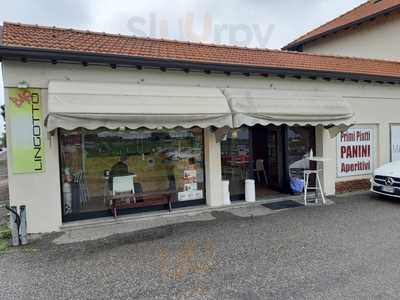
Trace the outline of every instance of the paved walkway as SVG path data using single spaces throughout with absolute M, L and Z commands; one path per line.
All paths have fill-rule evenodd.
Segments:
M 120 216 L 116 219 L 109 217 L 105 218 L 66 223 L 63 228 L 64 233 L 53 241 L 55 244 L 65 244 L 95 240 L 108 237 L 117 234 L 131 233 L 147 229 L 176 225 L 182 223 L 217 220 L 211 213 L 217 211 L 226 212 L 239 217 L 246 218 L 258 216 L 263 216 L 279 212 L 263 206 L 263 204 L 284 201 L 291 201 L 303 205 L 303 197 L 297 196 L 286 196 L 272 200 L 257 201 L 257 203 L 235 202 L 230 206 L 219 208 L 212 208 L 207 206 L 191 207 L 175 209 L 170 213 L 166 210 L 158 212 L 153 212 L 135 215 Z M 327 205 L 333 205 L 332 200 L 327 199 Z M 309 205 L 323 205 L 317 203 Z
M 358 194 L 334 199 L 337 204 L 323 207 L 304 207 L 287 210 L 272 214 L 249 215 L 242 211 L 220 211 L 209 213 L 210 218 L 187 220 L 183 222 L 145 229 L 130 233 L 123 233 L 93 241 L 59 244 L 53 242 L 61 238 L 63 234 L 52 234 L 35 241 L 26 247 L 11 250 L 0 258 L 0 299 L 259 299 L 396 299 L 400 293 L 399 277 L 400 243 L 400 202 L 372 197 L 368 194 Z

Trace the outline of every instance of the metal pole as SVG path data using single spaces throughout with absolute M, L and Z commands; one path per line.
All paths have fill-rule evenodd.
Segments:
M 21 221 L 20 222 L 20 237 L 21 245 L 26 245 L 28 244 L 27 227 L 26 211 L 26 207 L 27 206 L 23 205 L 21 206 L 20 207 L 20 217 Z
M 81 150 L 82 154 L 81 152 L 82 166 L 82 171 L 85 172 L 86 165 L 86 161 L 85 157 L 86 159 L 85 146 L 85 133 L 82 129 L 81 136 Z

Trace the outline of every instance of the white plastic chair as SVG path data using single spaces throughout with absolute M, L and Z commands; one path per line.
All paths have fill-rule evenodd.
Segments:
M 76 174 L 75 174 L 73 178 L 73 182 L 79 184 L 80 200 L 80 204 L 82 207 L 86 205 L 88 205 L 87 204 L 89 197 L 89 193 L 86 181 L 86 177 L 83 171 L 81 171 Z
M 125 176 L 119 176 L 113 177 L 112 182 L 112 195 L 114 196 L 118 194 L 131 194 L 133 195 L 135 193 L 134 188 L 134 175 L 129 175 Z M 136 202 L 135 196 L 134 198 L 133 196 L 134 202 Z
M 265 168 L 264 165 L 264 160 L 262 159 L 257 159 L 256 162 L 256 166 L 254 170 L 256 173 L 259 184 L 260 182 L 261 184 L 260 175 L 259 173 L 262 172 L 264 176 L 265 182 L 267 185 L 268 183 L 268 181 Z

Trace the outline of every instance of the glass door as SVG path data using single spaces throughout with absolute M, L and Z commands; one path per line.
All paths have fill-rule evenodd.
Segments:
M 225 140 L 221 144 L 221 152 L 222 174 L 223 180 L 229 180 L 230 184 L 230 188 L 231 200 L 243 200 L 245 197 L 245 179 L 252 179 L 253 162 L 252 157 L 251 128 L 247 127 L 240 127 L 242 128 L 231 130 L 229 131 Z
M 282 153 L 282 131 L 280 127 L 272 126 L 267 126 L 267 167 L 269 174 L 269 185 L 274 188 L 281 189 L 282 177 L 282 160 L 283 162 Z
M 314 168 L 307 158 L 311 149 L 315 152 L 315 128 L 310 126 L 306 127 L 290 127 L 286 125 L 278 126 L 271 125 L 267 126 L 256 125 L 252 127 L 244 127 L 232 130 L 228 133 L 227 138 L 221 143 L 222 157 L 222 176 L 224 180 L 229 180 L 230 186 L 231 200 L 243 200 L 245 197 L 245 179 L 254 179 L 256 184 L 256 196 L 260 199 L 276 195 L 280 193 L 292 193 L 290 184 L 294 176 L 302 181 L 304 169 Z
M 287 157 L 289 172 L 289 177 L 296 177 L 303 178 L 303 172 L 305 169 L 309 169 L 313 167 L 308 159 L 311 149 L 315 155 L 315 127 L 308 126 L 304 127 L 294 126 L 296 127 L 288 127 L 288 138 Z

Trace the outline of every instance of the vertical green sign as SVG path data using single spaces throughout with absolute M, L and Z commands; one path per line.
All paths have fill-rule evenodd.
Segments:
M 10 135 L 11 164 L 13 173 L 39 173 L 45 171 L 44 154 L 43 123 L 42 102 L 40 89 L 26 89 L 8 88 L 8 123 Z

